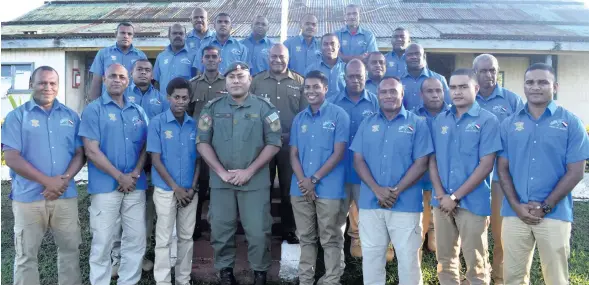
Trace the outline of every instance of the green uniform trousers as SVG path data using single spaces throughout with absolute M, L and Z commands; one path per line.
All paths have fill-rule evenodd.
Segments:
M 255 271 L 268 271 L 271 264 L 271 257 L 270 252 L 272 219 L 270 211 L 270 189 L 268 187 L 258 190 L 238 190 L 223 188 L 212 188 L 210 195 L 210 206 L 211 242 L 214 252 L 214 267 L 219 270 L 227 267 L 233 268 L 235 263 L 236 251 L 235 235 L 238 224 L 238 209 L 241 222 L 244 229 L 248 243 L 248 259 L 251 268 Z

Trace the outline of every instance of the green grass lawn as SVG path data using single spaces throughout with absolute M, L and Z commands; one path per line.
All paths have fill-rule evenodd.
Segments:
M 570 266 L 571 284 L 589 284 L 589 202 L 575 202 L 575 221 L 573 227 Z M 2 248 L 1 284 L 12 284 L 14 252 L 13 235 L 13 227 L 14 223 L 10 200 L 8 198 L 10 184 L 2 181 L 2 200 L 1 204 L 2 222 L 2 232 L 1 236 Z M 82 226 L 81 267 L 84 284 L 89 284 L 88 280 L 89 268 L 88 259 L 90 248 L 91 234 L 88 226 L 89 220 L 87 209 L 90 201 L 84 185 L 79 190 L 79 218 Z M 41 284 L 57 284 L 56 247 L 49 232 L 44 238 L 41 250 L 39 252 L 39 269 L 41 277 Z M 361 261 L 348 257 L 346 270 L 341 284 L 362 284 Z M 422 266 L 425 284 L 437 284 L 435 254 L 425 251 Z M 532 284 L 544 284 L 542 278 L 538 255 L 536 253 L 532 267 Z M 396 263 L 394 262 L 388 265 L 387 284 L 397 284 L 398 280 Z M 143 274 L 140 285 L 155 284 L 152 272 Z M 152 246 L 147 254 L 149 258 L 153 258 L 153 251 Z M 318 263 L 318 274 L 321 274 L 323 265 Z M 492 241 L 489 246 L 493 246 Z

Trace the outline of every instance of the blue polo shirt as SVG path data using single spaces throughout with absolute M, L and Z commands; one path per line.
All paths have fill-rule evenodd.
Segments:
M 359 101 L 355 103 L 350 100 L 345 89 L 341 93 L 334 97 L 331 97 L 328 101 L 343 108 L 350 118 L 349 142 L 352 143 L 360 125 L 364 119 L 379 111 L 379 104 L 376 95 L 364 90 Z M 356 184 L 360 184 L 361 181 L 353 166 L 353 150 L 349 150 L 345 152 L 344 161 L 346 173 L 345 178 L 345 183 Z
M 527 203 L 531 201 L 542 203 L 551 193 L 557 184 L 567 172 L 567 165 L 589 159 L 589 139 L 580 119 L 567 110 L 557 105 L 553 100 L 543 114 L 537 121 L 529 114 L 527 104 L 521 109 L 503 121 L 501 125 L 501 138 L 504 150 L 498 154 L 509 161 L 509 168 L 517 194 L 521 203 Z M 555 219 L 567 222 L 573 222 L 573 204 L 571 192 L 561 200 L 545 218 Z M 515 212 L 511 207 L 506 198 L 504 198 L 501 211 L 502 216 L 517 216 Z
M 108 93 L 103 93 L 100 98 L 90 103 L 83 112 L 79 133 L 79 136 L 99 142 L 100 149 L 116 169 L 125 174 L 132 172 L 136 166 L 147 137 L 147 129 L 148 119 L 143 109 L 139 105 L 129 102 L 125 97 L 123 109 L 119 107 L 112 99 Z M 92 161 L 88 161 L 88 193 L 93 194 L 108 193 L 114 191 L 118 185 L 117 180 L 96 167 Z M 136 190 L 145 190 L 147 187 L 145 171 L 142 171 L 136 185 Z
M 290 146 L 297 147 L 299 161 L 302 167 L 305 177 L 309 177 L 318 171 L 327 161 L 334 152 L 336 143 L 344 143 L 347 145 L 349 137 L 349 117 L 343 109 L 331 103 L 325 101 L 322 105 L 317 113 L 313 114 L 310 106 L 295 116 L 290 134 Z M 320 181 L 316 186 L 316 193 L 319 198 L 324 199 L 345 199 L 344 183 L 345 167 L 342 159 L 335 168 L 324 177 Z M 293 174 L 291 182 L 290 193 L 293 196 L 303 196 L 297 184 L 297 177 Z
M 81 139 L 77 136 L 80 120 L 76 112 L 55 100 L 52 108 L 48 113 L 44 110 L 32 99 L 8 114 L 1 129 L 3 150 L 17 150 L 23 158 L 42 173 L 48 176 L 64 175 L 77 149 L 83 146 Z M 12 179 L 10 199 L 20 202 L 33 202 L 45 199 L 42 193 L 46 187 L 38 183 L 27 179 L 10 170 L 10 175 Z M 78 196 L 73 178 L 69 184 L 67 189 L 60 198 L 70 198 Z
M 493 114 L 483 109 L 475 102 L 467 113 L 463 114 L 461 118 L 457 119 L 455 106 L 435 117 L 432 123 L 432 136 L 435 147 L 438 171 L 445 193 L 451 194 L 457 191 L 467 180 L 478 166 L 481 158 L 494 153 L 502 149 L 499 137 L 499 121 Z M 460 207 L 480 216 L 487 216 L 491 215 L 490 190 L 491 177 L 490 175 L 471 192 L 460 200 Z M 440 202 L 434 198 L 431 205 L 438 207 Z
M 441 75 L 424 67 L 422 70 L 420 75 L 416 78 L 412 77 L 407 71 L 401 77 L 401 81 L 404 87 L 404 93 L 403 104 L 409 111 L 424 103 L 423 102 L 420 95 L 421 93 L 421 87 L 424 80 L 431 77 L 435 78 L 441 81 L 444 91 L 444 101 L 448 104 L 452 104 L 449 92 L 449 88 L 446 79 Z
M 288 48 L 290 58 L 288 68 L 300 74 L 304 77 L 306 73 L 307 68 L 317 61 L 321 60 L 321 42 L 316 38 L 314 36 L 310 44 L 307 44 L 303 36 L 298 34 L 298 36 L 292 37 L 284 41 L 284 45 Z
M 158 115 L 151 119 L 148 130 L 147 145 L 147 151 L 151 153 L 159 153 L 161 156 L 161 160 L 166 169 L 176 184 L 189 190 L 192 186 L 196 164 L 196 160 L 199 156 L 196 150 L 196 124 L 192 117 L 185 113 L 184 117 L 184 121 L 181 126 L 169 108 L 165 112 Z M 154 166 L 151 167 L 153 185 L 167 191 L 172 191 L 172 189 L 162 178 Z
M 378 87 L 378 86 L 380 82 L 375 82 L 372 80 L 371 79 L 367 79 L 365 86 L 365 89 L 371 93 L 376 94 L 374 95 L 378 96 L 378 91 L 377 93 Z
M 153 71 L 153 78 L 159 82 L 159 89 L 162 94 L 167 94 L 166 89 L 169 82 L 176 77 L 181 77 L 187 80 L 191 79 L 191 69 L 195 60 L 195 53 L 184 47 L 180 51 L 176 52 L 172 50 L 170 44 L 157 56 Z
M 140 50 L 131 45 L 127 52 L 128 53 L 123 53 L 116 44 L 111 46 L 104 48 L 98 51 L 90 68 L 90 72 L 96 75 L 103 76 L 105 75 L 105 72 L 110 65 L 114 63 L 118 63 L 124 66 L 130 74 L 132 69 L 134 62 L 139 59 L 147 59 L 146 55 Z
M 148 118 L 150 119 L 164 111 L 169 108 L 169 103 L 166 95 L 162 95 L 151 83 L 145 94 L 132 82 L 127 89 L 125 95 L 130 103 L 134 103 L 142 107 Z
M 344 55 L 349 56 L 355 56 L 360 55 L 371 52 L 378 51 L 378 49 L 375 38 L 372 32 L 366 29 L 358 27 L 357 31 L 353 36 L 347 25 L 340 30 L 336 32 L 338 38 L 340 43 L 340 50 Z
M 203 38 L 198 37 L 196 32 L 194 29 L 188 33 L 186 37 L 186 45 L 188 49 L 194 52 L 197 52 L 201 47 L 201 42 L 204 41 L 208 40 L 215 37 L 215 32 L 210 29 L 208 29 Z M 201 54 L 198 54 L 196 57 L 201 58 Z
M 258 41 L 255 40 L 252 35 L 251 35 L 240 42 L 248 49 L 247 56 L 247 62 L 250 67 L 251 72 L 252 76 L 261 72 L 269 69 L 269 51 L 271 47 L 274 43 L 266 37 Z
M 415 114 L 423 118 L 425 118 L 427 123 L 430 130 L 431 132 L 432 128 L 432 122 L 435 117 L 430 113 L 428 111 L 425 107 L 425 106 L 422 105 L 411 111 Z M 424 175 L 421 180 L 422 186 L 424 191 L 431 191 L 433 188 L 429 174 L 429 171 L 426 171 Z M 450 105 L 448 105 L 444 104 L 439 114 L 440 114 L 450 109 Z
M 520 96 L 508 90 L 497 85 L 490 96 L 486 99 L 478 93 L 476 97 L 477 103 L 484 109 L 494 114 L 499 120 L 500 123 L 509 116 L 522 108 L 523 108 L 523 102 Z M 493 175 L 493 181 L 499 181 L 498 177 L 496 163 L 495 165 Z
M 396 117 L 389 121 L 380 109 L 374 114 L 365 119 L 360 126 L 350 148 L 354 152 L 362 155 L 371 173 L 377 184 L 383 187 L 394 187 L 399 183 L 416 160 L 433 153 L 432 141 L 429 129 L 425 120 L 402 107 Z M 404 212 L 423 212 L 422 188 L 420 183 L 416 183 L 399 195 L 395 204 L 390 210 Z M 378 200 L 368 185 L 362 182 L 361 186 L 359 204 L 359 209 L 382 209 L 378 204 Z
M 223 46 L 216 37 L 212 37 L 202 41 L 200 49 L 196 52 L 197 58 L 201 58 L 204 47 L 211 45 L 219 48 L 222 61 L 219 65 L 219 72 L 223 74 L 228 66 L 234 62 L 238 61 L 247 62 L 248 54 L 248 50 L 243 44 L 232 37 L 229 37 Z M 202 72 L 204 71 L 204 67 L 200 60 L 195 60 L 193 64 L 194 67 Z
M 387 76 L 391 76 L 400 77 L 406 73 L 406 61 L 405 54 L 403 54 L 400 58 L 393 50 L 385 55 L 386 65 L 386 71 L 385 75 Z
M 306 75 L 309 71 L 317 70 L 325 74 L 328 78 L 328 91 L 325 98 L 328 98 L 334 96 L 340 93 L 345 87 L 345 81 L 344 77 L 346 65 L 344 61 L 338 58 L 334 66 L 330 67 L 323 61 L 323 58 L 320 59 L 308 67 L 304 74 Z

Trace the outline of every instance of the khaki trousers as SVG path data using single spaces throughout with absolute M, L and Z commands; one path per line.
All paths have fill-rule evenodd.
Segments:
M 441 285 L 460 285 L 460 261 L 459 256 L 461 248 L 465 260 L 467 269 L 466 274 L 467 281 L 472 285 L 489 284 L 490 282 L 488 259 L 488 232 L 489 218 L 485 216 L 478 216 L 467 210 L 458 207 L 456 215 L 450 218 L 437 207 L 434 210 L 434 216 L 436 243 L 437 250 L 436 255 L 438 263 L 437 269 L 439 281 Z
M 523 222 L 517 217 L 505 217 L 503 221 L 503 234 L 504 266 L 503 277 L 505 284 L 510 285 L 530 284 L 530 270 L 535 246 L 537 245 L 540 256 L 543 275 L 545 284 L 550 285 L 556 285 L 569 284 L 568 260 L 570 253 L 571 223 L 559 220 L 545 218 L 537 225 L 528 225 Z
M 51 229 L 56 244 L 58 248 L 57 264 L 59 285 L 73 285 L 82 284 L 79 262 L 79 246 L 81 242 L 81 235 L 78 216 L 78 202 L 76 197 L 51 201 L 44 200 L 27 203 L 12 201 L 12 208 L 15 220 L 14 229 L 15 239 L 14 285 L 39 285 L 38 254 L 43 238 L 48 229 Z
M 504 195 L 500 183 L 497 181 L 493 181 L 491 188 L 492 195 L 491 200 L 491 218 L 490 222 L 493 241 L 493 252 L 491 277 L 495 285 L 503 285 L 503 248 L 501 234 L 502 236 L 502 219 L 501 212 L 502 202 Z
M 299 236 L 301 252 L 299 268 L 299 280 L 301 285 L 313 285 L 315 280 L 315 273 L 317 254 L 318 249 L 317 242 L 319 240 L 324 251 L 325 275 L 320 278 L 317 284 L 322 285 L 340 284 L 340 279 L 343 272 L 340 267 L 341 256 L 344 244 L 343 235 L 341 229 L 341 210 L 344 199 L 319 199 L 308 202 L 304 197 L 296 196 L 291 196 L 291 201 L 295 217 L 296 228 Z

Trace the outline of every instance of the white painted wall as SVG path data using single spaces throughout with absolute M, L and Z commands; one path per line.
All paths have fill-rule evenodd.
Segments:
M 9 63 L 27 63 L 31 62 L 34 63 L 34 68 L 44 65 L 52 66 L 59 74 L 59 84 L 60 86 L 57 99 L 61 102 L 65 104 L 65 75 L 66 77 L 65 68 L 65 52 L 60 50 L 2 50 L 1 56 L 0 56 L 2 64 Z M 8 113 L 13 109 L 8 99 L 5 94 L 0 94 L 1 118 L 5 118 Z M 24 103 L 30 98 L 30 94 L 12 94 L 16 98 L 21 98 Z
M 64 89 L 66 93 L 65 104 L 69 107 L 80 114 L 85 106 L 85 84 L 88 82 L 85 82 L 85 77 L 86 71 L 85 60 L 86 52 L 65 52 L 66 68 L 66 72 Z M 75 68 L 79 69 L 81 76 L 81 85 L 77 88 L 72 87 L 73 76 L 72 71 Z
M 557 103 L 572 112 L 583 120 L 584 125 L 589 125 L 589 81 L 583 77 L 589 64 L 589 54 L 580 54 L 576 55 L 558 55 L 557 80 L 560 86 L 557 99 Z

